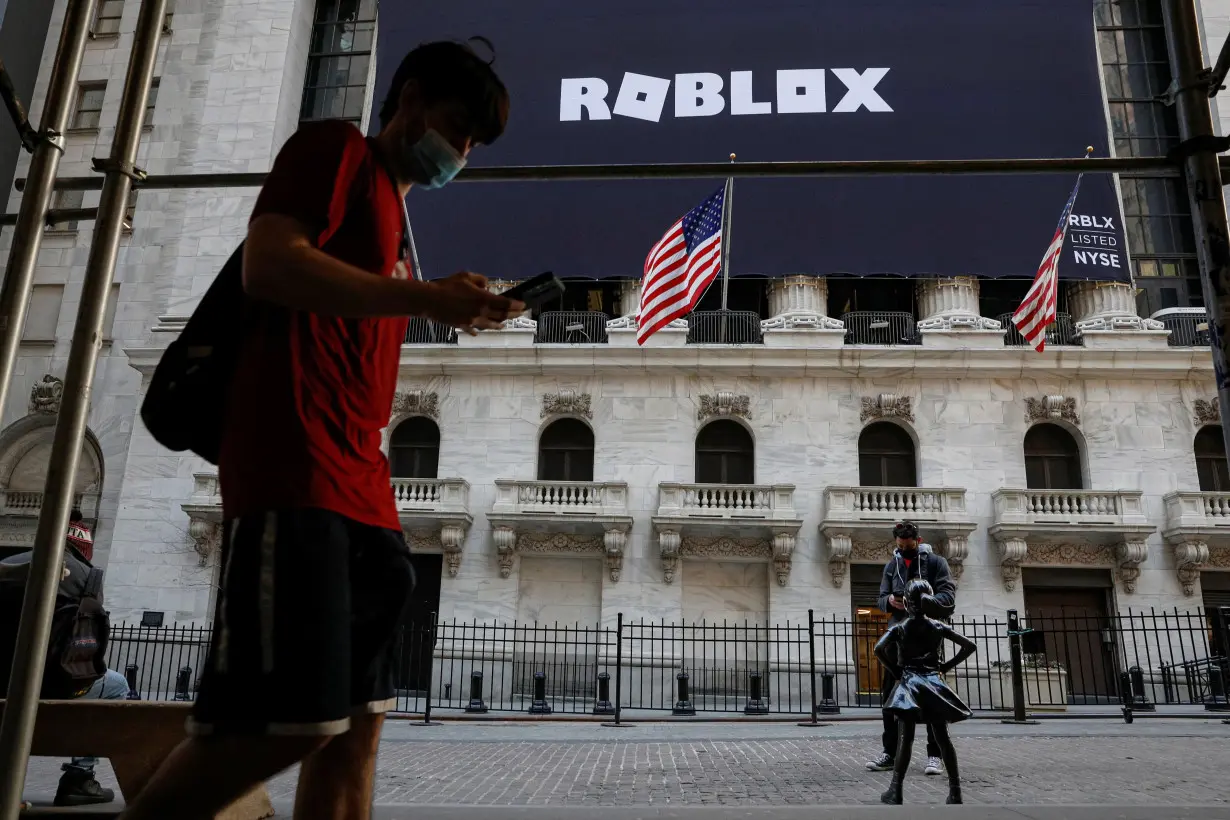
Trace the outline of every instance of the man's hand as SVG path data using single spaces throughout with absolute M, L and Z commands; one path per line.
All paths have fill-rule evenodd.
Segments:
M 488 292 L 486 278 L 474 273 L 460 272 L 431 284 L 437 291 L 429 295 L 425 302 L 423 309 L 425 315 L 444 324 L 459 328 L 470 335 L 476 335 L 479 329 L 499 329 L 503 322 L 525 311 L 525 304 Z
M 896 609 L 904 610 L 905 606 L 903 601 L 895 595 L 890 595 L 888 599 L 889 605 Z

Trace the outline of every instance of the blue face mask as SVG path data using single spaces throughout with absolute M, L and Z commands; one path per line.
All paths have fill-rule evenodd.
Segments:
M 466 164 L 466 159 L 457 152 L 452 145 L 435 130 L 429 128 L 419 140 L 408 148 L 410 155 L 423 172 L 427 179 L 419 185 L 428 189 L 439 189 L 454 179 Z

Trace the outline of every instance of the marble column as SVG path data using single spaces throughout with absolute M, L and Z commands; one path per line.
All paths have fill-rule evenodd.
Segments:
M 975 277 L 962 276 L 958 277 L 919 280 L 916 288 L 920 318 L 917 324 L 918 330 L 1001 330 L 998 320 L 982 317 L 980 311 L 980 293 L 979 280 Z
M 1087 282 L 1073 282 L 1068 285 L 1068 301 L 1070 313 L 1078 331 L 1145 330 L 1165 330 L 1161 322 L 1140 317 L 1137 313 L 1134 287 L 1127 283 Z
M 770 318 L 761 323 L 762 330 L 785 330 L 805 328 L 843 330 L 845 325 L 827 315 L 827 283 L 825 278 L 807 275 L 792 275 L 771 280 L 768 285 L 768 297 Z

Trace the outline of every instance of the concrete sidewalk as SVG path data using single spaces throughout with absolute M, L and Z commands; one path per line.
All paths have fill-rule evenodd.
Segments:
M 520 808 L 419 806 L 382 806 L 377 808 L 372 820 L 578 820 L 745 820 L 901 820 L 907 816 L 912 820 L 1230 820 L 1230 806 L 1156 807 L 1074 806 L 1030 806 L 1006 807 L 907 804 L 903 806 L 857 807 L 736 807 L 622 808 L 589 808 L 579 811 L 575 808 L 526 807 Z

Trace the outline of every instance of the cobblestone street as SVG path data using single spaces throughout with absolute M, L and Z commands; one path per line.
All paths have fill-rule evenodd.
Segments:
M 864 763 L 878 748 L 878 724 L 866 722 L 837 723 L 816 728 L 744 723 L 643 724 L 607 730 L 591 723 L 449 723 L 429 727 L 391 720 L 382 743 L 376 800 L 380 805 L 503 807 L 801 807 L 873 805 L 889 776 L 865 772 Z M 1111 720 L 1057 720 L 1037 726 L 1015 727 L 992 721 L 970 721 L 955 727 L 967 804 L 1018 806 L 1224 807 L 1230 817 L 1230 728 L 1219 721 L 1141 720 L 1130 726 Z M 921 748 L 916 748 L 914 775 L 907 782 L 907 802 L 933 804 L 944 801 L 946 781 L 921 775 Z M 53 793 L 60 762 L 42 757 L 32 762 L 26 793 L 40 798 Z M 297 776 L 292 770 L 269 784 L 276 805 L 292 799 Z M 115 786 L 110 770 L 104 763 L 98 774 L 105 785 Z M 636 816 L 668 817 L 677 815 L 650 813 Z M 766 818 L 793 814 L 765 813 Z

